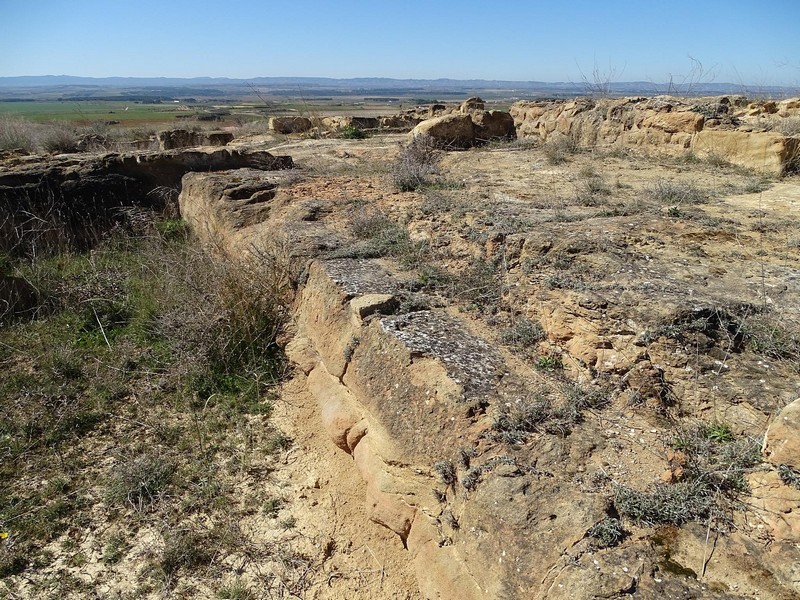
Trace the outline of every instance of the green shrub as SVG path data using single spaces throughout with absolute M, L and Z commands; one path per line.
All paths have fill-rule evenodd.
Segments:
M 352 125 L 348 125 L 340 131 L 339 136 L 344 139 L 365 139 L 369 136 L 367 132 L 362 129 Z
M 686 456 L 681 480 L 673 484 L 657 484 L 648 491 L 641 492 L 622 486 L 617 486 L 615 494 L 615 505 L 620 514 L 645 525 L 666 523 L 679 524 L 692 521 L 703 521 L 712 516 L 721 517 L 724 509 L 737 507 L 737 498 L 748 491 L 745 475 L 762 462 L 759 439 L 748 437 L 734 438 L 728 426 L 717 422 L 692 428 L 679 432 L 672 441 L 673 448 L 682 452 Z
M 617 545 L 625 538 L 626 533 L 620 520 L 612 517 L 608 517 L 599 522 L 588 530 L 587 535 L 595 539 L 599 547 L 604 548 L 612 547 Z
M 796 489 L 800 489 L 800 473 L 787 465 L 782 464 L 779 465 L 777 470 L 780 477 L 785 484 L 795 488 Z

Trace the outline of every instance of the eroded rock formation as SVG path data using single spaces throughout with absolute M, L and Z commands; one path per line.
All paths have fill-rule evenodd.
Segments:
M 655 98 L 581 99 L 560 101 L 516 102 L 510 109 L 520 138 L 534 137 L 545 141 L 565 136 L 581 146 L 620 147 L 645 147 L 672 154 L 692 151 L 703 157 L 711 155 L 738 165 L 764 172 L 779 174 L 796 167 L 800 150 L 800 138 L 765 131 L 757 125 L 747 121 L 748 117 L 779 112 L 777 104 L 771 113 L 762 106 L 751 105 L 744 111 L 736 107 L 736 101 L 726 97 L 695 103 L 668 97 Z M 781 102 L 780 115 L 792 116 L 796 100 Z

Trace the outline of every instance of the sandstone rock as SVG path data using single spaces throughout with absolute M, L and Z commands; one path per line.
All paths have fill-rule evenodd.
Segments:
M 475 126 L 475 134 L 476 140 L 483 141 L 487 141 L 495 139 L 512 139 L 516 137 L 516 131 L 513 118 L 509 113 L 501 111 L 486 111 L 473 114 L 472 119 Z
M 396 533 L 405 543 L 407 539 L 417 512 L 416 508 L 406 503 L 400 494 L 396 493 L 401 483 L 396 481 L 385 469 L 385 464 L 378 454 L 369 433 L 358 443 L 353 451 L 353 455 L 356 466 L 367 485 L 367 496 L 366 501 L 370 520 L 379 524 Z
M 303 133 L 309 131 L 314 126 L 310 118 L 298 116 L 291 117 L 272 117 L 269 121 L 269 128 L 276 133 L 283 134 Z
M 176 129 L 158 132 L 157 137 L 160 150 L 171 150 L 175 149 L 195 146 L 199 145 L 198 136 L 196 132 L 183 129 Z
M 77 248 L 86 248 L 96 241 L 96 231 L 120 220 L 125 214 L 118 209 L 134 204 L 158 209 L 164 206 L 166 195 L 151 192 L 155 189 L 179 191 L 184 174 L 195 171 L 206 172 L 249 167 L 260 170 L 278 170 L 292 167 L 290 157 L 276 157 L 264 151 L 237 150 L 205 148 L 201 149 L 154 152 L 53 157 L 44 162 L 22 164 L 16 167 L 5 168 L 0 174 L 0 201 L 10 208 L 14 218 L 24 219 L 26 215 L 44 215 L 56 208 L 60 211 L 64 229 L 59 235 L 69 237 Z M 0 236 L 0 242 L 11 243 L 24 251 L 26 240 Z M 10 222 L 5 225 L 21 232 L 27 228 L 16 228 Z
M 750 504 L 757 515 L 768 528 L 771 538 L 777 541 L 793 544 L 800 544 L 800 490 L 784 484 L 779 475 L 774 471 L 750 474 L 747 479 L 751 494 Z
M 763 451 L 766 460 L 775 465 L 783 464 L 800 471 L 800 400 L 799 398 L 782 409 L 775 419 L 770 425 L 765 436 Z
M 487 598 L 459 556 L 455 548 L 441 545 L 437 530 L 430 522 L 427 516 L 418 511 L 407 540 L 407 545 L 415 567 L 420 592 L 426 600 L 483 600 Z
M 478 97 L 470 97 L 461 104 L 459 110 L 462 114 L 466 114 L 470 113 L 474 111 L 481 111 L 481 112 L 485 110 L 485 101 Z
M 766 173 L 781 174 L 788 166 L 791 161 L 795 160 L 800 150 L 800 139 L 786 137 L 782 134 L 771 132 L 758 133 L 738 131 L 702 130 L 695 135 L 692 142 L 692 150 L 700 156 L 705 156 L 711 154 L 726 159 L 734 164 Z
M 290 362 L 298 366 L 304 374 L 308 375 L 316 366 L 319 362 L 320 358 L 310 341 L 307 337 L 301 336 L 294 336 L 285 347 L 284 351 Z
M 322 422 L 326 431 L 336 446 L 350 453 L 351 449 L 348 441 L 348 435 L 353 426 L 360 421 L 361 417 L 356 408 L 357 402 L 348 389 L 340 383 L 338 379 L 329 374 L 323 365 L 319 364 L 309 373 L 308 382 L 309 389 L 319 403 Z
M 429 119 L 418 124 L 410 133 L 411 139 L 422 136 L 429 136 L 439 145 L 445 148 L 469 148 L 475 144 L 475 135 L 473 122 L 469 114 L 451 114 Z
M 182 217 L 201 240 L 218 248 L 222 248 L 222 240 L 228 237 L 237 230 L 265 220 L 271 211 L 271 201 L 274 197 L 278 183 L 273 176 L 253 170 L 245 169 L 221 173 L 189 173 L 182 179 L 182 189 L 178 200 Z
M 428 108 L 427 115 L 428 117 L 432 117 L 441 116 L 447 109 L 446 105 L 440 104 L 433 104 Z
M 797 161 L 799 142 L 776 133 L 754 133 L 734 119 L 730 107 L 736 105 L 736 99 L 722 98 L 701 107 L 716 106 L 717 118 L 711 119 L 707 131 L 704 116 L 680 99 L 662 97 L 650 99 L 632 98 L 594 101 L 587 99 L 546 102 L 517 102 L 509 108 L 519 137 L 535 137 L 546 141 L 551 135 L 568 135 L 582 145 L 656 146 L 659 151 L 674 154 L 690 148 L 699 154 L 712 153 L 735 164 L 775 174 L 783 173 L 793 161 Z M 761 103 L 750 108 L 758 114 L 774 114 L 777 110 L 787 114 L 791 109 L 772 103 Z
M 211 146 L 225 146 L 235 139 L 233 133 L 224 131 L 216 131 L 204 134 L 204 144 Z
M 389 312 L 397 303 L 394 295 L 390 294 L 368 294 L 354 299 L 350 301 L 351 310 L 356 320 L 356 324 L 360 325 L 365 318 L 371 315 L 381 312 Z
M 379 127 L 389 129 L 404 131 L 409 131 L 423 120 L 422 118 L 411 115 L 394 115 L 394 116 L 379 117 Z
M 658 112 L 654 114 L 648 115 L 643 119 L 641 127 L 649 127 L 660 129 L 668 133 L 675 133 L 679 132 L 694 133 L 703 129 L 704 119 L 703 115 L 692 111 L 688 111 L 662 112 Z

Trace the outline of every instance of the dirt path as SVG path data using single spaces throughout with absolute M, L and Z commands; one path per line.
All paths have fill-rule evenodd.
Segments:
M 306 377 L 299 373 L 284 385 L 273 417 L 277 425 L 293 438 L 293 445 L 286 455 L 281 471 L 286 477 L 285 490 L 291 504 L 290 513 L 297 520 L 296 531 L 318 551 L 322 565 L 316 574 L 305 598 L 333 599 L 389 599 L 408 600 L 420 598 L 409 557 L 399 538 L 388 530 L 369 521 L 364 505 L 365 485 L 354 466 L 351 456 L 336 448 L 323 430 L 317 402 L 306 388 Z

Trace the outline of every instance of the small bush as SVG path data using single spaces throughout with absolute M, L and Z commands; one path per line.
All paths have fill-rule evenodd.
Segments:
M 78 136 L 74 129 L 61 125 L 54 125 L 43 130 L 41 136 L 41 146 L 46 152 L 53 153 L 71 153 L 77 151 L 78 141 Z
M 546 158 L 549 163 L 553 165 L 557 165 L 565 163 L 571 155 L 578 153 L 580 149 L 574 138 L 570 136 L 561 136 L 548 140 L 542 147 Z
M 479 310 L 491 310 L 496 308 L 502 296 L 502 285 L 499 279 L 498 264 L 492 260 L 477 259 L 468 268 L 449 278 L 447 289 L 447 293 L 450 297 Z
M 535 365 L 537 369 L 545 371 L 554 371 L 563 369 L 563 365 L 561 357 L 556 355 L 549 354 L 540 356 L 536 359 Z
M 659 179 L 650 187 L 646 191 L 648 196 L 652 199 L 666 205 L 678 206 L 683 205 L 694 205 L 704 203 L 708 201 L 708 193 L 692 183 L 686 182 L 677 182 L 661 179 Z
M 545 433 L 564 436 L 569 434 L 574 426 L 582 421 L 584 413 L 588 410 L 604 408 L 609 402 L 607 395 L 600 389 L 584 388 L 574 383 L 569 382 L 561 385 L 559 390 L 562 397 L 559 404 L 554 403 L 548 392 L 535 394 L 504 407 L 496 418 L 493 427 L 496 438 L 514 445 L 524 443 L 532 433 Z
M 787 136 L 800 136 L 800 116 L 791 117 L 773 118 L 771 125 L 772 125 L 771 130 L 781 133 Z
M 680 524 L 692 521 L 703 521 L 712 516 L 721 516 L 724 508 L 736 507 L 737 498 L 748 491 L 745 475 L 761 462 L 760 442 L 757 438 L 746 437 L 734 438 L 728 425 L 717 422 L 681 431 L 672 441 L 672 446 L 683 454 L 681 480 L 673 484 L 657 484 L 648 491 L 641 492 L 619 485 L 615 493 L 615 505 L 620 514 L 648 526 L 663 523 Z
M 437 461 L 433 466 L 433 469 L 438 475 L 441 482 L 448 486 L 453 486 L 456 482 L 456 469 L 452 462 L 447 460 Z
M 423 248 L 419 245 L 412 242 L 405 228 L 391 220 L 387 215 L 373 211 L 361 211 L 355 213 L 350 220 L 350 230 L 358 242 L 338 249 L 329 254 L 333 258 L 369 258 L 392 257 L 399 259 L 405 266 L 413 266 L 419 261 Z
M 506 345 L 522 350 L 528 349 L 537 343 L 543 340 L 546 336 L 545 332 L 539 323 L 526 318 L 519 318 L 512 326 L 504 330 L 501 334 L 501 342 Z
M 669 523 L 679 525 L 687 522 L 703 520 L 708 517 L 714 502 L 713 491 L 701 482 L 693 481 L 674 484 L 657 484 L 648 492 L 640 492 L 624 486 L 616 486 L 614 503 L 620 514 L 634 521 L 646 526 Z
M 169 580 L 176 574 L 179 569 L 184 568 L 191 570 L 210 563 L 215 553 L 215 545 L 211 535 L 207 532 L 181 531 L 167 537 L 159 566 L 165 577 Z
M 800 489 L 800 473 L 787 465 L 782 464 L 779 465 L 777 470 L 780 477 L 785 484 L 795 488 L 796 489 Z
M 616 546 L 625 538 L 626 533 L 620 520 L 609 516 L 593 526 L 587 533 L 587 535 L 597 540 L 598 546 L 605 548 Z
M 119 535 L 112 535 L 104 547 L 102 559 L 103 563 L 107 565 L 113 565 L 118 563 L 125 555 L 129 548 L 129 544 Z
M 370 136 L 364 130 L 352 125 L 350 125 L 345 127 L 340 131 L 339 136 L 343 139 L 365 139 Z
M 742 321 L 741 328 L 749 346 L 753 352 L 779 360 L 797 361 L 800 357 L 800 334 L 796 329 L 789 326 L 790 321 L 785 321 L 768 314 L 752 315 Z
M 6 116 L 7 117 L 0 117 L 0 151 L 17 150 L 21 150 L 27 153 L 32 153 L 36 150 L 38 143 L 37 126 L 34 124 L 25 120 Z
M 399 191 L 404 192 L 417 190 L 429 182 L 430 177 L 438 173 L 441 155 L 435 141 L 429 136 L 417 136 L 404 148 L 390 166 L 389 177 L 391 184 Z
M 219 599 L 226 600 L 256 600 L 256 596 L 243 581 L 235 581 L 220 588 L 217 594 Z
M 110 481 L 107 488 L 107 497 L 109 501 L 119 504 L 126 504 L 140 512 L 148 510 L 160 499 L 172 481 L 175 470 L 175 464 L 168 458 L 152 453 L 145 453 L 122 462 L 113 469 Z

